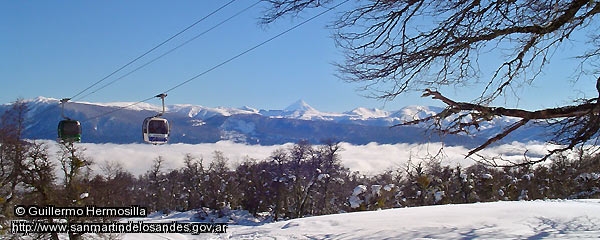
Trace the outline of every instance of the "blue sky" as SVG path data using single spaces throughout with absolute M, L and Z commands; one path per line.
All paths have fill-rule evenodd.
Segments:
M 0 103 L 7 103 L 19 98 L 31 99 L 40 96 L 56 98 L 72 97 L 229 1 L 131 1 L 0 1 L 0 76 L 3 86 L 0 90 Z M 390 102 L 365 98 L 363 93 L 355 91 L 360 85 L 345 83 L 335 76 L 336 70 L 332 63 L 342 61 L 341 50 L 336 48 L 326 25 L 333 20 L 335 10 L 282 36 L 171 91 L 166 99 L 167 104 L 194 104 L 212 107 L 240 107 L 245 105 L 261 109 L 282 109 L 300 98 L 321 111 L 343 112 L 359 107 L 379 108 L 395 110 L 408 105 L 440 105 L 438 101 L 420 98 L 418 92 L 404 95 Z M 133 64 L 80 95 L 75 100 L 93 102 L 135 102 L 151 97 L 186 81 L 206 71 L 309 18 L 319 12 L 307 12 L 296 19 L 287 18 L 268 26 L 260 26 L 257 19 L 266 6 L 261 4 L 143 68 L 90 95 L 88 93 L 118 78 L 203 32 L 255 2 L 246 0 L 235 2 Z M 516 89 L 526 94 L 518 102 L 508 98 L 507 103 L 531 109 L 558 106 L 576 97 L 593 95 L 591 80 L 584 79 L 575 84 L 563 80 L 572 70 L 556 69 L 545 74 L 543 82 L 535 82 L 533 87 Z M 455 99 L 467 101 L 474 91 L 450 88 L 444 92 Z M 147 103 L 161 104 L 157 98 Z

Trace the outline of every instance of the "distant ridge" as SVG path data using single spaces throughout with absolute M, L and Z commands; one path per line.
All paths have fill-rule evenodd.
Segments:
M 171 143 L 212 143 L 223 140 L 252 144 L 272 145 L 305 140 L 316 143 L 329 139 L 357 144 L 364 144 L 375 142 L 384 144 L 403 143 L 418 143 L 443 141 L 447 144 L 469 146 L 479 144 L 487 138 L 495 134 L 515 121 L 509 118 L 499 118 L 481 126 L 482 131 L 478 132 L 473 136 L 459 135 L 442 136 L 426 131 L 425 125 L 396 127 L 391 126 L 416 119 L 426 117 L 441 111 L 443 108 L 427 106 L 408 106 L 395 111 L 388 111 L 358 107 L 350 111 L 340 113 L 322 112 L 314 108 L 303 100 L 298 100 L 282 110 L 260 110 L 247 106 L 237 108 L 219 107 L 215 108 L 186 104 L 167 105 L 165 116 L 171 123 L 172 127 Z M 162 107 L 145 103 L 133 105 L 125 102 L 107 103 L 75 102 L 65 105 L 65 114 L 82 122 L 83 142 L 102 143 L 141 143 L 141 124 L 144 118 L 156 114 Z M 60 115 L 59 100 L 44 97 L 27 100 L 30 109 L 25 136 L 32 139 L 55 139 L 57 122 L 61 120 Z M 543 128 L 530 126 L 508 136 L 504 141 L 543 141 Z M 2 104 L 0 108 L 1 114 L 9 108 L 9 104 Z

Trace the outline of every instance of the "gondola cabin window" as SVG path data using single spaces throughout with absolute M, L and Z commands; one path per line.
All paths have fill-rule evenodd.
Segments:
M 153 119 L 155 120 L 150 120 L 149 125 L 149 133 L 154 134 L 168 134 L 168 127 L 167 122 L 162 119 Z

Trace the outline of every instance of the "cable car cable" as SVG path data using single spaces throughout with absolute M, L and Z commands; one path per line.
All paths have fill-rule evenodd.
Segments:
M 119 111 L 136 105 L 141 103 L 146 102 L 150 100 L 155 98 L 155 96 L 142 100 L 138 101 L 139 102 L 132 103 L 128 105 L 119 107 L 116 107 L 116 109 L 97 115 L 98 116 L 89 117 L 81 121 L 82 122 L 86 122 L 90 120 L 99 118 Z
M 78 96 L 100 83 L 112 76 L 123 69 L 127 67 L 135 62 L 168 42 L 183 33 L 204 20 L 213 15 L 227 6 L 236 1 L 237 0 L 232 0 L 215 10 L 199 20 L 195 22 L 191 25 L 180 31 L 166 40 L 134 59 L 123 66 L 114 71 L 105 77 L 94 83 L 88 87 L 71 97 L 71 99 L 75 99 Z
M 262 2 L 262 0 L 260 0 L 240 11 L 215 25 L 201 33 L 173 48 L 159 56 L 140 66 L 112 81 L 85 95 L 78 99 L 82 99 L 90 95 L 95 93 L 100 90 L 105 88 L 124 78 L 141 69 L 151 64 L 161 58 L 169 54 L 195 40 L 220 26 L 234 18 L 238 16 Z
M 69 99 L 80 100 L 102 89 L 115 82 L 116 80 L 95 90 L 95 91 L 77 99 L 74 99 L 78 96 L 82 94 L 86 91 L 97 85 L 135 62 L 175 38 L 204 20 L 218 12 L 237 0 L 231 0 L 225 4 L 210 13 L 179 32 L 146 52 L 108 75 L 76 94 Z M 55 105 L 54 107 L 50 107 L 45 110 L 41 112 L 35 115 L 41 115 L 53 109 L 59 105 Z M 117 80 L 123 78 L 137 70 L 142 69 L 140 68 L 128 73 Z M 142 66 L 143 67 L 157 60 L 158 58 Z M 185 44 L 183 44 L 172 50 L 169 53 L 180 47 Z M 209 30 L 215 29 L 214 27 Z M 219 23 L 220 26 L 222 23 Z M 194 37 L 198 38 L 199 36 Z M 251 5 L 253 6 L 257 4 Z M 227 20 L 232 18 L 232 17 Z
M 199 74 L 198 74 L 191 78 L 163 92 L 167 93 L 188 83 L 216 69 L 244 55 L 260 47 L 293 30 L 317 18 L 342 5 L 351 0 L 346 0 L 330 8 L 329 8 L 322 12 L 310 18 L 305 20 L 282 32 L 254 46 L 226 60 Z
M 163 92 L 165 94 L 178 88 L 208 73 L 238 58 L 258 48 L 295 29 L 325 14 L 346 3 L 351 0 L 346 0 L 332 7 L 327 9 L 312 17 L 303 21 L 284 31 L 254 46 L 224 61 L 220 63 L 201 73 L 196 75 L 189 79 Z M 91 117 L 85 119 L 80 122 L 85 122 L 105 116 L 119 111 L 136 105 L 150 100 L 156 98 L 156 96 L 153 96 L 125 106 L 116 108 L 115 110 L 110 111 Z
M 90 95 L 121 79 L 134 72 L 131 72 L 114 81 L 109 84 L 105 85 L 91 93 L 79 98 L 75 99 L 76 97 L 112 76 L 118 72 L 132 64 L 143 57 L 147 55 L 176 37 L 180 35 L 194 26 L 208 18 L 221 10 L 237 0 L 232 0 L 217 9 L 192 24 L 169 38 L 128 63 L 96 82 L 91 85 L 73 96 L 69 99 L 80 100 Z M 53 106 L 49 107 L 36 115 L 41 115 L 58 107 L 58 105 Z M 156 58 L 150 62 L 142 66 L 145 66 L 157 60 Z M 172 50 L 173 51 L 182 46 L 178 46 L 178 47 Z M 142 69 L 140 68 L 136 69 L 135 71 Z M 215 29 L 214 27 L 209 30 Z M 257 4 L 251 5 L 253 6 Z M 194 37 L 196 38 L 200 36 Z M 221 25 L 222 23 L 218 24 Z

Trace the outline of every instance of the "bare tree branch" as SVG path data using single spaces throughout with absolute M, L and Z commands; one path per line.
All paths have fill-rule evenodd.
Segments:
M 341 77 L 344 81 L 363 84 L 361 89 L 371 94 L 374 98 L 392 100 L 398 95 L 411 91 L 424 91 L 424 95 L 441 101 L 447 105 L 446 109 L 434 116 L 407 122 L 400 125 L 409 125 L 427 122 L 444 134 L 470 133 L 474 129 L 479 129 L 480 124 L 499 116 L 515 117 L 516 122 L 471 151 L 469 157 L 526 125 L 547 122 L 555 137 L 551 142 L 565 146 L 551 151 L 549 155 L 567 150 L 598 137 L 600 108 L 597 97 L 580 99 L 573 104 L 533 111 L 518 108 L 490 107 L 494 100 L 509 93 L 511 89 L 526 87 L 538 79 L 553 58 L 581 60 L 576 78 L 564 81 L 575 81 L 580 78 L 595 79 L 600 72 L 600 26 L 595 20 L 600 11 L 600 0 L 480 0 L 458 1 L 436 0 L 357 0 L 354 7 L 339 14 L 331 27 L 335 30 L 334 39 L 345 55 L 344 62 L 336 63 Z M 318 8 L 325 4 L 332 4 L 336 0 L 267 0 L 270 6 L 262 20 L 265 24 L 287 15 L 295 15 L 312 8 Z M 468 102 L 454 101 L 431 89 L 439 89 L 446 86 L 462 87 L 483 84 L 483 89 L 479 97 Z M 581 52 L 558 51 L 566 44 L 577 45 Z M 600 78 L 597 87 L 600 97 Z M 485 64 L 479 62 L 485 57 Z
M 442 112 L 422 119 L 418 119 L 393 126 L 394 127 L 398 126 L 411 125 L 433 121 L 435 126 L 439 126 L 437 130 L 443 133 L 452 133 L 467 132 L 469 127 L 474 127 L 478 129 L 482 122 L 489 121 L 495 117 L 505 116 L 521 119 L 516 122 L 479 146 L 469 151 L 466 158 L 484 149 L 494 143 L 504 138 L 514 131 L 524 126 L 532 120 L 556 120 L 561 126 L 554 136 L 565 137 L 554 141 L 559 144 L 564 144 L 567 146 L 549 151 L 547 155 L 540 159 L 535 161 L 528 161 L 522 164 L 531 164 L 544 161 L 551 155 L 573 149 L 576 146 L 598 137 L 598 133 L 600 130 L 600 105 L 596 99 L 577 105 L 531 111 L 499 107 L 492 107 L 476 104 L 464 102 L 457 102 L 446 97 L 437 91 L 426 89 L 423 96 L 439 100 L 448 105 Z M 450 124 L 445 126 L 438 122 L 450 119 L 454 116 L 455 118 Z M 600 77 L 598 80 L 598 86 L 600 86 Z

